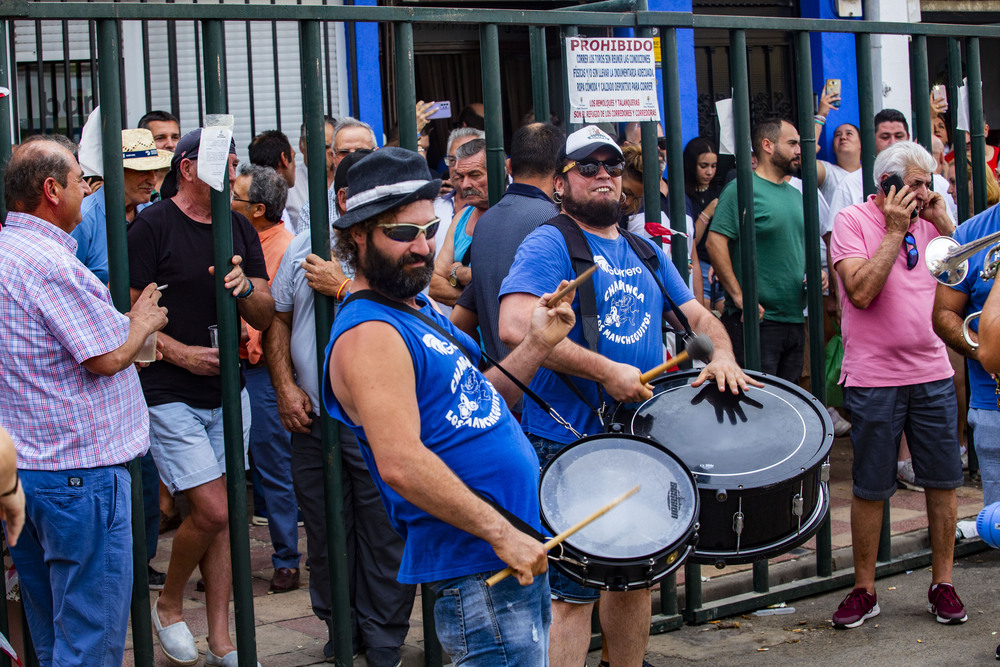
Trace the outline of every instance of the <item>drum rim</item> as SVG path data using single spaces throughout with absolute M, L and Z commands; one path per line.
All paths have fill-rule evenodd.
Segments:
M 806 472 L 820 465 L 829 458 L 834 438 L 834 433 L 832 419 L 822 403 L 814 396 L 796 384 L 779 377 L 758 371 L 744 370 L 747 375 L 764 382 L 765 388 L 770 383 L 783 388 L 805 400 L 809 404 L 820 419 L 823 430 L 823 437 L 815 453 L 811 454 L 805 463 L 796 467 Z M 700 374 L 699 369 L 674 372 L 658 377 L 651 381 L 654 386 L 654 395 L 639 404 L 627 422 L 619 422 L 631 431 L 634 427 L 634 421 L 643 407 L 663 394 L 690 385 L 690 381 Z M 730 489 L 731 485 L 723 482 L 744 476 L 758 474 L 766 474 L 766 471 L 743 471 L 736 473 L 692 472 L 700 488 L 710 489 L 719 488 Z M 668 382 L 676 386 L 656 392 L 655 388 Z M 630 432 L 635 437 L 645 438 L 660 443 L 651 436 L 640 436 Z M 790 456 L 771 465 L 773 467 L 789 460 Z M 712 482 L 701 478 L 713 478 Z M 722 478 L 722 482 L 713 481 L 718 478 Z
M 538 492 L 539 516 L 542 528 L 550 532 L 555 532 L 545 515 L 542 494 L 542 482 L 546 473 L 555 461 L 566 452 L 572 448 L 594 440 L 622 439 L 635 441 L 644 445 L 649 445 L 666 454 L 675 461 L 691 483 L 693 490 L 693 519 L 679 539 L 668 546 L 651 553 L 640 556 L 618 558 L 592 554 L 571 543 L 571 537 L 562 544 L 566 548 L 584 556 L 590 560 L 615 564 L 635 563 L 662 557 L 673 551 L 683 549 L 685 545 L 691 546 L 688 556 L 694 553 L 694 546 L 691 542 L 699 528 L 699 520 L 701 507 L 699 487 L 694 475 L 680 458 L 659 442 L 651 438 L 625 433 L 602 433 L 586 436 L 567 444 L 554 455 L 542 468 L 539 477 Z

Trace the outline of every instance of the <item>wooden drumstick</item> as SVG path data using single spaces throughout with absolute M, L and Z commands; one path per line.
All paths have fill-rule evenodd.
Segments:
M 636 486 L 593 513 L 551 539 L 544 543 L 543 548 L 547 552 L 564 541 L 569 537 L 609 511 L 640 490 L 640 484 Z M 512 568 L 508 567 L 491 576 L 487 581 L 488 586 L 492 586 L 514 573 Z
M 595 263 L 579 275 L 563 288 L 559 290 L 549 299 L 548 304 L 551 306 L 556 304 L 562 299 L 571 291 L 577 288 L 578 286 L 591 277 L 599 266 Z
M 640 383 L 645 384 L 664 372 L 686 361 L 691 358 L 702 361 L 707 361 L 715 349 L 710 339 L 706 336 L 699 334 L 692 337 L 687 343 L 686 349 L 676 356 L 640 375 Z

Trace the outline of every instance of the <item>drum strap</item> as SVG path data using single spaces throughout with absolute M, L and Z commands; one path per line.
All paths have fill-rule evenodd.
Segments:
M 453 334 L 442 327 L 435 321 L 420 311 L 400 302 L 390 299 L 372 290 L 363 290 L 353 293 L 346 299 L 341 307 L 351 300 L 366 299 L 408 314 L 420 320 L 439 333 L 464 353 L 471 363 L 475 366 L 477 361 L 469 351 Z M 494 366 L 514 383 L 524 394 L 530 398 L 544 411 L 558 423 L 571 432 L 578 438 L 584 437 L 553 408 L 548 403 L 490 356 L 485 351 L 481 350 L 482 357 L 490 364 Z

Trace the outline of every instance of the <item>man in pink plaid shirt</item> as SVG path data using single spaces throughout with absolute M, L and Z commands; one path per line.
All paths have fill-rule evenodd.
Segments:
M 19 540 L 10 549 L 19 575 L 32 637 L 41 665 L 122 665 L 131 593 L 132 555 L 129 461 L 143 455 L 148 447 L 148 416 L 134 363 L 144 340 L 168 322 L 155 284 L 148 285 L 129 313 L 121 314 L 114 308 L 107 288 L 75 257 L 76 243 L 69 234 L 81 220 L 80 203 L 90 191 L 72 154 L 56 142 L 42 138 L 21 144 L 8 164 L 4 178 L 6 208 L 10 211 L 0 234 L 0 363 L 0 426 L 8 430 L 17 450 L 21 477 L 13 489 L 0 489 L 0 495 L 15 493 L 19 484 L 26 495 L 26 521 Z

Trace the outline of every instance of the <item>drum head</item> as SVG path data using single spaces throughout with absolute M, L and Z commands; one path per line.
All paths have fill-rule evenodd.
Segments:
M 824 407 L 812 396 L 797 386 L 775 377 L 755 372 L 746 373 L 764 384 L 763 388 L 752 387 L 736 396 L 729 391 L 720 392 L 715 382 L 709 381 L 697 389 L 690 386 L 699 371 L 686 371 L 670 375 L 656 384 L 654 396 L 641 404 L 627 422 L 632 434 L 652 438 L 676 453 L 694 475 L 699 487 L 728 489 L 762 487 L 784 481 L 818 464 L 828 456 L 833 440 L 832 422 Z
M 567 543 L 580 552 L 607 559 L 626 559 L 643 558 L 675 547 L 692 533 L 698 514 L 698 494 L 691 475 L 681 462 L 664 448 L 647 440 L 629 436 L 599 435 L 578 441 L 561 450 L 542 471 L 539 493 L 542 521 L 555 534 L 564 531 L 639 484 L 640 491 L 567 539 Z

